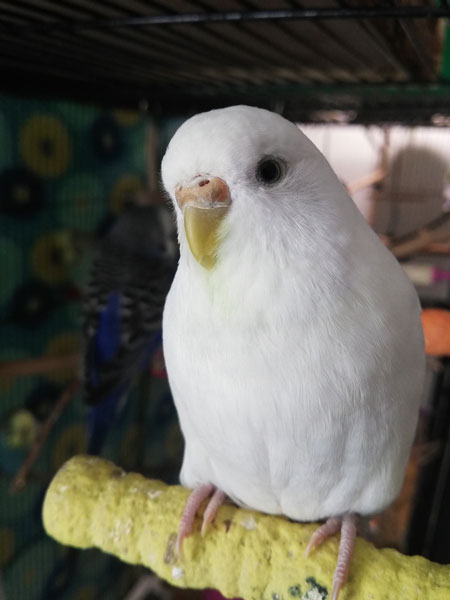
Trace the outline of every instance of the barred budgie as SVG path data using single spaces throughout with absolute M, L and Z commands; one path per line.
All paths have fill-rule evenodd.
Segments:
M 100 452 L 112 421 L 124 404 L 133 379 L 147 368 L 152 357 L 161 344 L 161 325 L 163 306 L 174 275 L 176 264 L 176 246 L 171 239 L 171 218 L 164 206 L 136 206 L 124 213 L 100 243 L 92 264 L 82 314 L 82 327 L 84 340 L 83 367 L 85 402 L 92 406 L 88 418 L 88 452 L 95 454 Z

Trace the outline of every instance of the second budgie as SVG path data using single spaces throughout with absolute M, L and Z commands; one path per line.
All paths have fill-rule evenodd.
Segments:
M 91 269 L 82 314 L 82 323 L 84 343 L 83 360 L 83 373 L 85 400 L 92 407 L 88 417 L 88 452 L 96 455 L 100 452 L 111 424 L 125 402 L 132 381 L 149 366 L 152 357 L 161 344 L 161 325 L 163 306 L 176 269 L 176 256 L 175 245 L 171 243 L 171 219 L 164 206 L 136 206 L 124 213 L 99 245 Z

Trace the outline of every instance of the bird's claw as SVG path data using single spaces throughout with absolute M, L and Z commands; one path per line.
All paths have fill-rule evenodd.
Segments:
M 308 558 L 310 552 L 318 547 L 329 537 L 337 533 L 341 527 L 342 521 L 342 517 L 333 517 L 328 519 L 325 523 L 314 532 L 306 548 L 305 553 L 305 558 Z
M 329 519 L 313 533 L 305 551 L 305 557 L 308 557 L 311 551 L 321 545 L 327 538 L 341 530 L 341 537 L 336 568 L 334 573 L 333 584 L 332 600 L 338 600 L 339 594 L 347 578 L 349 568 L 357 531 L 357 517 L 353 514 L 349 514 L 342 517 L 333 517 Z
M 220 490 L 216 488 L 205 510 L 202 523 L 201 532 L 202 538 L 205 534 L 208 526 L 214 519 L 217 511 L 220 506 L 221 506 L 225 499 L 225 494 Z
M 211 496 L 203 516 L 201 531 L 202 537 L 206 532 L 208 525 L 214 520 L 217 510 L 223 502 L 225 498 L 225 494 L 220 490 L 211 484 L 204 484 L 193 490 L 187 500 L 180 522 L 176 543 L 176 550 L 179 557 L 182 557 L 182 547 L 184 539 L 190 535 L 192 531 L 192 527 L 197 513 L 203 501 L 210 496 Z

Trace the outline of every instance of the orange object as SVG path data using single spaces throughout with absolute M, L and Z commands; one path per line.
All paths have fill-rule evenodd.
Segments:
M 444 309 L 430 308 L 422 310 L 422 322 L 425 339 L 425 346 L 426 354 L 430 356 L 450 356 L 450 311 Z

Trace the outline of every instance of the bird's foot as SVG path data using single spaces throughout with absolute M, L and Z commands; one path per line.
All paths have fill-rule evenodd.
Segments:
M 177 537 L 176 548 L 179 555 L 181 556 L 183 540 L 191 534 L 193 523 L 199 508 L 205 499 L 211 496 L 204 512 L 201 530 L 202 537 L 204 535 L 208 526 L 214 519 L 217 511 L 225 499 L 225 495 L 222 491 L 218 489 L 212 484 L 204 484 L 193 490 L 187 500 L 180 523 Z
M 314 532 L 306 549 L 305 556 L 308 557 L 310 551 L 318 547 L 329 537 L 341 530 L 341 537 L 336 568 L 334 574 L 332 600 L 337 600 L 340 592 L 347 578 L 352 554 L 356 537 L 357 529 L 357 518 L 355 514 L 348 514 L 341 517 L 333 517 L 329 519 L 320 527 Z

